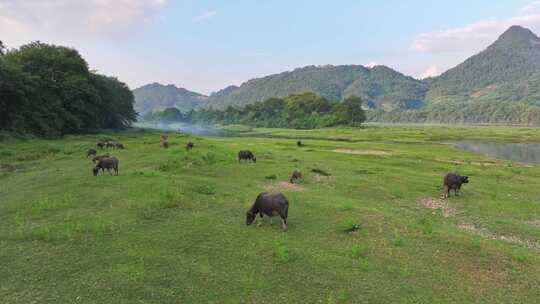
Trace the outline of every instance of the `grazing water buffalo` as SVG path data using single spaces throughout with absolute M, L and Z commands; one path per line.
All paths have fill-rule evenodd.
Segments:
M 91 156 L 95 156 L 94 157 L 97 155 L 97 151 L 95 149 L 91 148 L 87 150 L 87 158 Z
M 444 177 L 443 188 L 443 198 L 448 198 L 449 196 L 450 190 L 454 190 L 456 197 L 459 193 L 459 191 L 462 185 L 462 184 L 470 182 L 469 181 L 468 176 L 460 176 L 459 174 L 453 173 L 449 173 Z
M 100 168 L 103 173 L 106 168 L 110 175 L 111 173 L 111 169 L 115 170 L 115 175 L 118 175 L 118 170 L 119 160 L 115 157 L 109 157 L 105 158 L 101 158 L 93 169 L 93 175 L 96 176 L 100 173 L 99 172 Z
M 188 142 L 186 145 L 186 150 L 190 150 L 194 148 L 194 143 L 192 142 Z
M 254 154 L 251 151 L 247 150 L 243 150 L 238 153 L 238 161 L 245 160 L 247 161 L 252 160 L 255 164 L 256 162 L 256 158 Z
M 270 219 L 274 216 L 279 215 L 282 221 L 282 226 L 283 230 L 287 230 L 287 223 L 288 211 L 289 203 L 286 197 L 281 193 L 274 193 L 262 192 L 257 196 L 256 200 L 250 209 L 246 212 L 246 225 L 251 225 L 259 213 L 261 220 L 259 227 L 262 223 L 263 214 L 271 218 Z
M 296 181 L 300 179 L 302 179 L 303 176 L 301 172 L 297 170 L 295 170 L 291 175 L 290 179 L 290 183 L 294 183 Z
M 119 149 L 125 149 L 125 146 L 123 144 L 119 143 L 114 143 L 114 148 Z
M 115 146 L 116 145 L 112 142 L 106 142 L 105 145 L 106 148 L 114 148 Z
M 98 142 L 96 146 L 101 149 L 103 149 L 105 147 L 105 143 L 101 142 Z
M 99 156 L 94 156 L 92 160 L 94 164 L 95 163 L 98 162 L 102 159 L 110 157 L 110 156 L 107 152 L 107 154 Z

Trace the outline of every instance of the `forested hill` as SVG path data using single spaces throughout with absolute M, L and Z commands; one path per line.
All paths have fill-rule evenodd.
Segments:
M 138 112 L 142 114 L 149 112 L 155 109 L 162 109 L 170 107 L 175 107 L 185 112 L 200 107 L 207 96 L 187 90 L 183 88 L 179 88 L 173 85 L 162 85 L 158 83 L 152 83 L 133 90 L 136 102 L 135 107 Z
M 0 46 L 0 132 L 32 134 L 47 137 L 53 137 L 73 133 L 79 133 L 104 128 L 122 128 L 130 126 L 136 119 L 136 113 L 133 107 L 134 97 L 128 86 L 114 78 L 89 71 L 87 63 L 75 49 L 35 42 L 16 49 L 6 50 Z
M 513 26 L 503 33 L 497 41 L 478 54 L 471 57 L 461 64 L 449 70 L 438 77 L 432 80 L 427 98 L 428 101 L 433 103 L 453 101 L 503 101 L 507 102 L 518 101 L 540 105 L 540 38 L 529 30 L 519 26 Z
M 360 96 L 364 101 L 364 105 L 371 108 L 367 117 L 372 120 L 398 122 L 476 122 L 519 123 L 540 125 L 538 114 L 540 110 L 540 38 L 528 29 L 518 26 L 512 26 L 483 51 L 437 77 L 424 80 L 418 80 L 404 75 L 384 66 L 369 68 L 358 65 L 326 66 L 310 66 L 283 73 L 250 80 L 240 86 L 232 86 L 212 94 L 206 99 L 195 105 L 206 108 L 223 109 L 229 106 L 241 107 L 275 97 L 282 98 L 293 94 L 311 91 L 332 101 L 339 101 L 348 96 Z M 149 104 L 160 99 L 148 96 Z
M 329 65 L 325 66 L 312 66 L 296 69 L 292 71 L 251 80 L 238 87 L 231 87 L 210 95 L 206 103 L 206 107 L 224 108 L 230 105 L 235 106 L 242 106 L 265 100 L 272 97 L 285 97 L 295 93 L 313 92 L 330 100 L 341 100 L 345 97 L 355 95 L 363 98 L 370 106 L 388 109 L 403 108 L 412 108 L 420 106 L 427 90 L 427 86 L 423 82 L 404 75 L 384 66 L 377 66 L 373 68 L 368 68 L 358 65 L 350 65 L 334 66 Z

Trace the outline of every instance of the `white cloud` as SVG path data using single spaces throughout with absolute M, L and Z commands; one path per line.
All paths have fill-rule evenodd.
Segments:
M 523 9 L 524 14 L 505 19 L 492 18 L 478 21 L 462 27 L 452 28 L 440 31 L 424 33 L 417 36 L 410 46 L 410 50 L 427 53 L 458 52 L 476 52 L 481 50 L 486 47 L 508 28 L 513 25 L 519 25 L 527 27 L 536 32 L 540 32 L 540 1 L 535 1 Z
M 540 12 L 540 1 L 535 1 L 522 8 L 522 11 L 526 13 L 536 13 Z
M 376 61 L 372 61 L 368 63 L 365 66 L 369 68 L 372 68 L 376 66 L 381 65 Z
M 0 0 L 0 37 L 11 44 L 18 44 L 32 40 L 54 40 L 59 37 L 66 37 L 85 38 L 95 36 L 113 38 L 122 37 L 140 28 L 152 20 L 158 11 L 164 7 L 168 0 L 23 0 Z
M 438 76 L 440 74 L 439 69 L 437 66 L 431 66 L 425 70 L 421 75 L 420 78 L 423 79 L 425 78 Z
M 207 11 L 197 16 L 192 20 L 195 22 L 202 22 L 212 18 L 216 16 L 217 15 L 217 11 Z

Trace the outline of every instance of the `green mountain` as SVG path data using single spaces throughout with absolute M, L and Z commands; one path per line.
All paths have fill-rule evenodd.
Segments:
M 401 108 L 414 108 L 422 105 L 427 88 L 425 83 L 397 72 L 387 67 L 379 66 L 368 68 L 358 65 L 349 65 L 335 66 L 327 65 L 325 66 L 309 66 L 278 74 L 256 79 L 252 79 L 238 87 L 234 86 L 210 95 L 206 102 L 206 107 L 223 108 L 230 105 L 237 106 L 242 106 L 275 97 L 285 97 L 296 93 L 313 92 L 330 100 L 340 100 L 351 95 L 356 95 L 364 98 L 370 106 L 388 109 Z
M 360 65 L 322 66 L 309 66 L 278 74 L 250 80 L 240 86 L 231 86 L 212 94 L 208 97 L 171 86 L 152 85 L 134 91 L 138 110 L 147 111 L 156 107 L 174 106 L 185 112 L 193 108 L 206 108 L 223 109 L 229 106 L 240 107 L 276 97 L 284 98 L 292 94 L 313 92 L 332 101 L 338 101 L 352 95 L 362 97 L 366 105 L 372 108 L 369 118 L 373 120 L 392 121 L 424 121 L 489 122 L 539 124 L 538 114 L 540 110 L 540 38 L 528 29 L 518 26 L 512 26 L 487 48 L 437 77 L 424 80 L 417 80 L 384 66 L 369 68 Z
M 139 114 L 144 114 L 156 109 L 162 109 L 170 107 L 175 107 L 185 112 L 195 108 L 199 108 L 207 98 L 207 96 L 187 90 L 183 88 L 179 88 L 173 85 L 162 85 L 158 83 L 152 83 L 133 90 L 133 93 L 135 97 L 135 108 Z
M 512 26 L 500 36 L 498 40 L 483 51 L 471 57 L 459 65 L 447 71 L 430 82 L 430 89 L 427 95 L 426 100 L 432 103 L 459 101 L 517 101 L 540 104 L 540 38 L 531 31 L 519 26 Z

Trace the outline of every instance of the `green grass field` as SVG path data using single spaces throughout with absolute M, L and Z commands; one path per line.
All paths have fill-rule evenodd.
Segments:
M 277 129 L 250 129 L 252 137 L 195 137 L 175 134 L 170 136 L 170 149 L 160 149 L 159 132 L 135 131 L 83 136 L 69 136 L 59 140 L 13 140 L 0 142 L 0 303 L 540 303 L 540 166 L 497 160 L 486 156 L 462 151 L 438 142 L 462 138 L 505 141 L 540 142 L 540 129 L 497 127 L 458 128 L 397 126 L 305 131 Z M 245 213 L 260 191 L 282 191 L 290 199 L 289 230 L 283 233 L 277 218 L 271 227 L 267 217 L 261 227 L 245 225 Z M 110 152 L 120 159 L 120 176 L 92 176 L 92 164 L 84 152 L 99 140 L 120 140 L 128 149 Z M 470 176 L 471 183 L 464 186 L 461 196 L 440 201 L 442 177 L 451 170 Z M 236 154 L 241 149 L 251 149 L 258 157 L 257 163 L 237 163 Z M 293 187 L 285 183 L 293 169 L 300 169 L 306 176 L 298 186 Z M 195 142 L 195 149 L 189 153 L 183 147 L 188 140 Z M 327 171 L 331 176 L 316 174 L 312 169 Z M 304 148 L 295 146 L 298 138 L 303 138 Z M 360 230 L 347 232 L 356 223 Z

